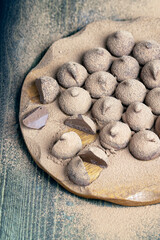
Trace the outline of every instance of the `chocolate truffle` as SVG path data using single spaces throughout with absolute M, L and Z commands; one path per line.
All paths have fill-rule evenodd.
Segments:
M 128 105 L 132 103 L 137 101 L 139 102 L 143 102 L 147 91 L 144 85 L 139 81 L 135 79 L 128 79 L 123 81 L 117 86 L 116 91 L 116 97 L 121 100 L 121 101 L 124 105 Z
M 159 43 L 155 42 L 157 41 L 151 40 L 147 40 L 149 41 L 142 41 L 136 44 L 133 49 L 133 55 L 137 60 L 139 63 L 139 64 L 143 65 L 152 60 L 159 59 L 160 57 L 160 47 Z
M 40 102 L 44 104 L 53 102 L 56 98 L 59 92 L 59 86 L 56 80 L 51 77 L 45 76 L 38 78 L 35 83 L 40 96 Z
M 128 123 L 128 124 L 132 130 L 137 131 L 147 129 L 151 129 L 154 123 L 154 116 L 152 113 L 150 108 L 144 104 L 139 102 L 134 102 L 129 105 L 126 111 L 123 115 L 123 117 L 122 117 L 124 122 Z
M 25 116 L 22 121 L 25 126 L 32 129 L 40 129 L 45 126 L 48 118 L 48 112 L 47 107 L 46 109 L 43 105 L 42 107 L 38 107 L 34 109 Z
M 110 52 L 115 56 L 120 57 L 124 55 L 129 55 L 131 52 L 135 43 L 134 40 L 133 36 L 130 32 L 126 31 L 124 31 L 120 30 L 120 31 L 115 32 L 112 34 L 108 36 L 107 41 L 107 47 Z
M 155 88 L 151 90 L 150 90 L 146 96 L 145 102 L 151 109 L 154 114 L 159 115 L 160 113 L 160 88 Z
M 68 88 L 76 86 L 78 87 L 82 86 L 88 75 L 87 71 L 81 64 L 74 62 L 69 62 L 64 64 L 63 64 L 59 69 L 57 73 L 57 79 L 58 81 L 63 87 Z
M 91 99 L 90 95 L 87 91 L 82 88 L 78 87 L 72 87 L 62 92 L 59 98 L 59 105 L 62 111 L 67 114 L 70 115 L 83 114 L 87 112 L 91 106 Z
M 94 98 L 99 98 L 103 96 L 107 96 L 112 95 L 116 87 L 117 83 L 116 78 L 111 74 L 107 72 L 103 71 L 98 71 L 100 72 L 96 72 L 90 75 L 85 82 L 85 88 L 89 91 L 90 95 Z
M 111 73 L 115 76 L 116 76 L 118 81 L 122 81 L 124 80 L 137 78 L 137 77 L 139 73 L 139 65 L 137 61 L 137 60 L 130 56 L 123 56 L 120 58 L 116 59 L 113 63 L 111 67 Z
M 113 97 L 107 96 L 108 97 L 103 97 L 97 100 L 94 104 L 91 111 L 93 116 L 99 125 L 99 126 L 103 126 L 107 123 L 112 120 L 120 120 L 123 112 L 123 107 L 120 100 L 117 99 Z
M 105 49 L 100 47 L 98 48 L 91 49 L 86 52 L 83 57 L 83 63 L 86 68 L 87 69 L 89 73 L 91 73 L 99 71 L 107 71 L 109 68 L 111 64 L 111 56 L 109 52 Z
M 90 134 L 95 134 L 96 132 L 96 125 L 92 120 L 92 119 L 87 116 L 79 114 L 80 115 L 77 115 L 70 117 L 65 120 L 64 124 L 72 128 L 74 128 L 87 133 Z
M 65 159 L 70 158 L 74 156 L 80 151 L 82 147 L 82 143 L 80 138 L 79 135 L 74 132 L 67 132 L 63 134 L 62 135 L 58 141 L 54 144 L 52 150 L 52 154 L 57 158 L 61 159 Z
M 155 123 L 155 132 L 160 138 L 160 116 L 158 116 Z
M 129 145 L 129 149 L 131 153 L 136 159 L 143 160 L 151 160 L 159 156 L 160 154 L 160 140 L 157 135 L 153 132 L 148 130 L 143 130 L 136 133 L 134 134 L 130 141 Z
M 90 178 L 82 160 L 79 156 L 78 156 L 74 158 L 68 163 L 67 168 L 67 173 L 70 180 L 74 183 L 80 186 L 86 186 L 90 184 Z
M 145 64 L 143 68 L 142 69 L 141 74 L 141 78 L 146 87 L 150 89 L 157 87 L 160 87 L 160 60 L 153 60 Z
M 131 131 L 128 125 L 122 122 L 118 121 L 112 121 L 103 127 L 103 128 L 100 132 L 99 138 L 100 136 L 100 142 L 103 147 L 107 149 L 111 149 L 118 150 L 122 149 L 126 147 L 130 139 L 131 135 Z

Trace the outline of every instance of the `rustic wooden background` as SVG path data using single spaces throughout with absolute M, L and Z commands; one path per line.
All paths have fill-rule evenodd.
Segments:
M 76 197 L 65 190 L 40 169 L 36 165 L 29 154 L 22 138 L 18 121 L 20 94 L 23 81 L 30 69 L 35 66 L 42 57 L 52 42 L 64 36 L 67 36 L 77 31 L 90 22 L 107 18 L 114 20 L 122 20 L 135 18 L 139 16 L 155 16 L 159 17 L 160 13 L 158 0 L 77 0 L 2 0 L 0 8 L 0 110 L 0 196 L 0 240 L 41 240 L 45 239 L 49 240 L 58 239 L 100 239 L 95 231 L 88 226 L 84 225 L 78 225 L 80 217 L 75 210 L 77 205 L 86 204 L 91 204 L 102 205 L 107 207 L 118 207 L 107 202 L 87 200 Z M 157 233 L 153 234 L 146 239 L 157 239 Z M 69 207 L 74 207 L 73 215 L 67 212 Z M 142 239 L 143 232 L 139 230 L 137 239 Z M 103 239 L 109 239 L 105 235 Z M 62 211 L 61 206 L 65 206 Z

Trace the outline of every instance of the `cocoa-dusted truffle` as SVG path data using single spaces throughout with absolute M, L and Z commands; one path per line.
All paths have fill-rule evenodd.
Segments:
M 145 64 L 143 68 L 142 69 L 141 74 L 141 78 L 146 87 L 150 89 L 157 87 L 160 87 L 160 60 L 153 60 Z
M 159 115 L 160 113 L 160 86 L 159 88 L 155 88 L 149 91 L 147 95 L 146 96 L 145 102 L 151 109 L 154 114 Z
M 111 121 L 111 122 L 104 126 L 104 127 L 100 132 L 100 136 L 99 134 L 101 144 L 104 148 L 109 149 L 119 150 L 126 147 L 130 139 L 131 135 L 131 131 L 128 125 L 122 122 L 118 121 Z
M 128 124 L 132 130 L 137 131 L 147 129 L 151 129 L 154 123 L 154 116 L 151 111 L 151 109 L 144 104 L 139 102 L 134 102 L 129 105 L 126 111 L 123 115 L 123 121 L 127 123 L 129 123 Z
M 120 57 L 124 55 L 129 55 L 131 52 L 135 43 L 134 40 L 133 36 L 130 32 L 126 31 L 124 31 L 120 30 L 120 31 L 115 32 L 112 34 L 108 36 L 107 41 L 107 47 L 110 52 L 114 55 L 118 57 Z
M 153 132 L 148 130 L 143 130 L 136 133 L 134 134 L 130 141 L 129 145 L 129 149 L 132 155 L 136 158 L 140 160 L 151 160 L 159 156 L 160 154 L 160 140 L 157 135 Z
M 151 40 L 147 40 L 149 41 L 142 41 L 136 44 L 133 49 L 133 55 L 137 60 L 139 63 L 139 64 L 143 65 L 152 60 L 159 59 L 160 57 L 160 47 L 159 43 L 155 42 L 157 41 Z
M 59 92 L 59 86 L 56 80 L 51 77 L 47 76 L 42 76 L 44 77 L 41 77 L 37 79 L 36 79 L 35 83 L 40 96 L 40 102 L 44 104 L 53 102 L 56 98 Z
M 68 62 L 64 64 L 59 68 L 59 69 L 57 73 L 57 79 L 59 83 L 60 84 L 64 87 L 67 88 L 76 86 L 78 87 L 82 86 L 88 75 L 87 71 L 81 64 L 74 62 Z
M 77 115 L 70 117 L 65 120 L 64 124 L 72 128 L 74 128 L 87 133 L 90 134 L 95 134 L 96 132 L 96 125 L 92 120 L 92 119 L 87 116 L 79 114 L 80 115 Z
M 91 49 L 86 52 L 83 57 L 83 63 L 86 68 L 87 69 L 89 73 L 91 73 L 99 71 L 107 71 L 109 68 L 111 64 L 111 56 L 109 52 L 105 49 L 100 47 L 98 48 Z
M 93 116 L 97 122 L 99 126 L 103 126 L 107 123 L 112 120 L 120 120 L 123 112 L 123 107 L 120 100 L 117 99 L 113 97 L 107 96 L 108 97 L 103 97 L 96 101 L 93 106 L 91 111 Z
M 70 180 L 74 183 L 81 186 L 86 186 L 90 184 L 90 178 L 86 169 L 82 160 L 79 156 L 78 156 L 74 158 L 68 163 L 67 168 L 67 173 Z
M 144 85 L 139 81 L 135 79 L 128 79 L 123 81 L 117 86 L 116 91 L 116 97 L 121 100 L 121 101 L 124 105 L 128 105 L 132 103 L 137 101 L 139 102 L 143 102 L 147 91 Z
M 158 116 L 155 123 L 155 132 L 160 138 L 160 116 Z
M 111 74 L 107 72 L 103 71 L 98 71 L 100 72 L 96 72 L 90 75 L 85 82 L 85 87 L 89 92 L 93 98 L 99 98 L 103 96 L 107 96 L 112 95 L 116 87 L 117 83 L 116 78 Z
M 79 135 L 74 132 L 69 132 L 62 134 L 62 135 L 58 141 L 54 144 L 52 150 L 52 154 L 57 158 L 61 159 L 65 159 L 70 158 L 76 155 L 76 153 L 80 151 L 82 147 L 82 143 L 80 138 Z
M 89 109 L 91 105 L 91 99 L 90 95 L 87 91 L 82 88 L 78 87 L 72 87 L 62 92 L 59 98 L 59 105 L 62 111 L 67 114 L 69 115 L 82 114 L 86 113 Z
M 130 56 L 123 56 L 120 58 L 116 59 L 113 63 L 111 67 L 111 73 L 115 76 L 116 76 L 118 81 L 122 81 L 124 80 L 137 78 L 137 77 L 139 73 L 139 65 L 136 59 Z

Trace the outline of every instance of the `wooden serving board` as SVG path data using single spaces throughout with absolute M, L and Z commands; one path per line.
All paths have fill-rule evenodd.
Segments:
M 33 158 L 39 167 L 43 169 L 50 175 L 60 184 L 69 191 L 75 194 L 86 198 L 101 199 L 123 205 L 130 206 L 136 206 L 152 204 L 160 202 L 160 158 L 150 161 L 145 162 L 134 159 L 130 154 L 127 148 L 109 156 L 109 166 L 101 172 L 99 177 L 87 187 L 81 187 L 74 184 L 68 179 L 66 172 L 66 165 L 53 158 L 50 153 L 50 148 L 58 134 L 72 130 L 78 133 L 82 140 L 83 146 L 90 144 L 98 144 L 98 136 L 89 135 L 79 131 L 66 127 L 63 123 L 67 116 L 59 110 L 57 100 L 50 104 L 45 105 L 49 112 L 49 118 L 45 127 L 40 130 L 27 129 L 22 123 L 22 117 L 32 109 L 40 105 L 38 93 L 35 86 L 35 79 L 44 75 L 55 77 L 58 68 L 64 63 L 70 61 L 75 61 L 81 63 L 82 56 L 86 50 L 96 47 L 105 47 L 106 38 L 111 33 L 120 29 L 129 31 L 133 34 L 135 41 L 153 39 L 160 42 L 160 18 L 139 18 L 135 20 L 122 22 L 104 21 L 92 23 L 76 34 L 70 37 L 59 40 L 52 45 L 40 62 L 27 76 L 22 87 L 19 118 L 21 130 L 28 149 Z M 119 175 L 115 175 L 118 169 Z

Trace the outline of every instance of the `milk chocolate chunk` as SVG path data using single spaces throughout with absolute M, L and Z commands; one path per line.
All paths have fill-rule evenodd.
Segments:
M 103 168 L 106 168 L 107 166 L 107 160 L 108 160 L 107 156 L 104 151 L 97 147 L 92 147 L 90 148 L 86 151 L 83 153 L 83 152 L 79 154 L 79 155 L 84 162 L 89 162 L 89 163 L 97 165 Z
M 88 117 L 80 114 L 75 116 L 74 116 L 67 119 L 66 119 L 64 123 L 68 126 L 79 130 L 85 132 L 89 134 L 95 134 L 96 132 L 96 127 L 95 123 Z
M 59 86 L 56 80 L 51 77 L 45 76 L 38 78 L 35 83 L 36 83 L 36 86 L 40 96 L 40 102 L 44 104 L 50 103 L 54 101 L 58 95 L 59 93 Z
M 40 129 L 45 126 L 48 118 L 48 111 L 44 106 L 42 107 L 38 107 L 33 110 L 22 120 L 24 125 L 29 128 L 36 129 Z

